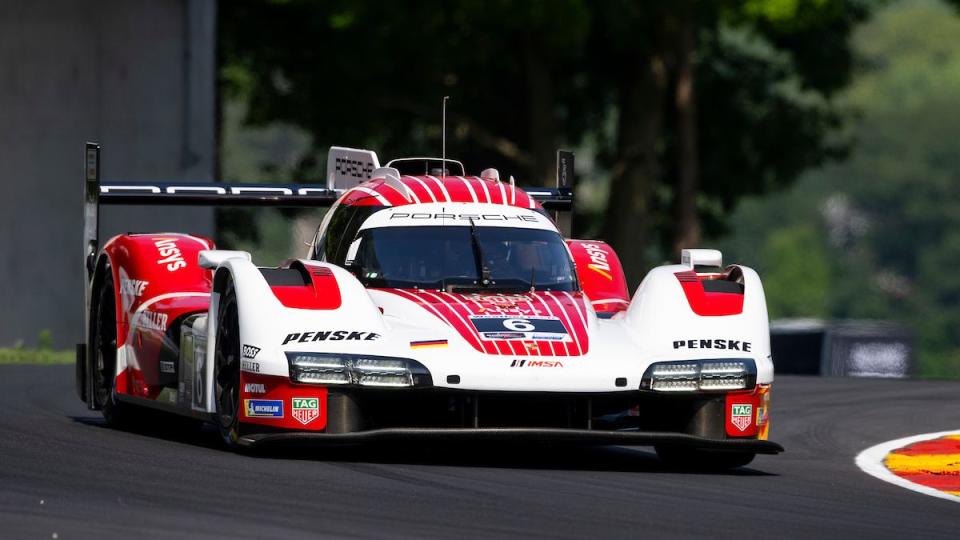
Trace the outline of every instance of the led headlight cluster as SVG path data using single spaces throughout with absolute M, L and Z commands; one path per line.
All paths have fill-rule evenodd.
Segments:
M 641 381 L 641 389 L 665 392 L 709 391 L 726 391 L 752 388 L 756 382 L 756 365 L 752 359 L 712 359 L 671 362 L 657 362 L 648 367 Z
M 371 387 L 401 387 L 432 386 L 432 378 L 425 366 L 411 359 L 363 355 L 324 353 L 309 353 L 287 352 L 290 376 L 294 382 L 309 384 L 330 385 L 355 385 Z

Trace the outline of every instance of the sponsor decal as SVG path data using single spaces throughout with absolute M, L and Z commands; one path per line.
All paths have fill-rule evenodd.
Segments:
M 551 341 L 551 340 L 562 341 L 563 337 L 556 334 L 532 333 L 529 337 L 534 340 Z
M 172 361 L 160 361 L 159 368 L 161 373 L 171 373 L 169 374 L 175 373 L 175 363 Z
M 733 404 L 731 408 L 731 423 L 741 431 L 745 431 L 751 424 L 753 420 L 753 406 L 750 404 Z
M 514 220 L 525 222 L 531 222 L 535 223 L 539 221 L 535 215 L 479 214 L 427 213 L 412 213 L 394 212 L 389 219 L 438 220 L 481 221 L 499 221 L 504 222 Z
M 159 331 L 166 331 L 168 320 L 168 314 L 145 310 L 137 313 L 135 325 L 141 328 Z
M 168 271 L 175 271 L 188 266 L 184 260 L 181 251 L 178 247 L 176 238 L 161 237 L 154 239 L 154 243 L 158 250 L 161 259 L 157 260 L 157 264 L 164 265 Z
M 260 351 L 262 349 L 249 345 L 242 345 L 242 354 L 243 358 L 254 359 Z
M 124 278 L 120 278 L 120 294 L 138 297 L 142 296 L 145 288 L 149 283 L 148 281 Z
M 705 349 L 728 350 L 751 352 L 752 344 L 749 342 L 739 340 L 719 339 L 690 339 L 686 340 L 681 340 L 673 341 L 673 349 Z
M 316 331 L 292 333 L 287 334 L 282 343 L 284 345 L 293 342 L 301 343 L 323 341 L 373 341 L 382 336 L 374 332 L 338 330 L 339 331 Z
M 471 322 L 483 340 L 535 340 L 558 341 L 569 341 L 570 337 L 564 324 L 558 318 L 528 318 L 495 316 L 470 317 Z
M 254 394 L 262 394 L 266 393 L 264 384 L 260 383 L 244 383 L 244 392 Z
M 284 418 L 283 400 L 270 400 L 248 399 L 244 400 L 245 406 L 245 415 L 248 417 L 263 417 Z
M 509 340 L 523 340 L 526 334 L 522 332 L 487 332 L 483 334 L 486 339 Z
M 492 295 L 479 293 L 465 294 L 463 299 L 476 303 L 476 313 L 487 316 L 495 315 L 515 317 L 546 316 L 546 311 L 537 307 L 532 296 L 503 294 Z
M 768 420 L 767 408 L 764 406 L 759 406 L 757 409 L 756 424 L 759 426 L 766 424 Z
M 434 340 L 414 341 L 410 342 L 410 348 L 414 349 L 431 348 L 444 348 L 448 346 L 448 340 L 444 339 L 440 340 Z
M 345 176 L 349 176 L 363 180 L 368 180 L 374 169 L 371 162 L 358 160 L 344 157 L 337 157 L 335 161 L 335 171 L 338 175 Z
M 306 398 L 294 397 L 292 399 L 291 416 L 302 424 L 306 425 L 320 417 L 319 399 L 315 397 Z
M 510 365 L 511 368 L 554 368 L 564 368 L 562 361 L 542 360 L 528 360 L 514 359 Z
M 205 389 L 206 377 L 206 346 L 199 346 L 196 342 L 193 350 L 194 360 L 193 397 L 193 408 L 201 410 L 205 407 L 206 401 Z
M 260 373 L 260 367 L 259 363 L 247 360 L 241 360 L 241 370 L 247 372 Z
M 610 273 L 610 266 L 608 261 L 606 252 L 601 245 L 597 244 L 585 243 L 581 245 L 587 253 L 590 258 L 591 262 L 587 267 L 609 280 L 613 279 Z
M 91 182 L 96 180 L 99 174 L 99 156 L 97 148 L 88 147 L 86 150 L 86 180 Z

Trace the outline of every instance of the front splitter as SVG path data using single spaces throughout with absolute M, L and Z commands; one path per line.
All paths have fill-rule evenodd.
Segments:
M 289 443 L 330 446 L 388 442 L 417 441 L 447 443 L 470 442 L 509 442 L 513 443 L 540 442 L 571 443 L 601 446 L 607 445 L 642 446 L 671 445 L 697 449 L 764 454 L 777 454 L 785 450 L 781 445 L 771 441 L 751 439 L 710 439 L 687 434 L 663 432 L 616 431 L 540 428 L 386 428 L 373 430 L 344 433 L 321 433 L 299 432 L 243 435 L 237 441 L 241 446 L 253 447 L 278 443 Z

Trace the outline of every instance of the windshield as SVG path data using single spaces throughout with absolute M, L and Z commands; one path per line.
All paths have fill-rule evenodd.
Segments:
M 569 253 L 560 235 L 553 231 L 503 227 L 427 226 L 389 227 L 367 229 L 361 232 L 351 268 L 366 286 L 375 287 L 436 289 L 469 288 L 525 290 L 575 291 L 578 287 Z M 481 274 L 489 273 L 489 285 L 481 284 Z M 482 264 L 477 263 L 482 253 Z

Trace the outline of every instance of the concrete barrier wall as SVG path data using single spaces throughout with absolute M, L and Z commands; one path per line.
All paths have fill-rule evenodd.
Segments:
M 56 347 L 70 347 L 82 334 L 83 285 L 81 229 L 83 165 L 83 143 L 89 139 L 102 143 L 102 177 L 106 180 L 174 180 L 211 181 L 215 168 L 214 115 L 215 91 L 215 3 L 211 0 L 98 0 L 46 0 L 39 2 L 0 0 L 0 303 L 0 348 L 18 342 L 32 345 L 41 329 L 51 330 Z M 102 240 L 120 231 L 174 230 L 209 235 L 213 232 L 213 211 L 208 209 L 105 208 L 102 214 Z

